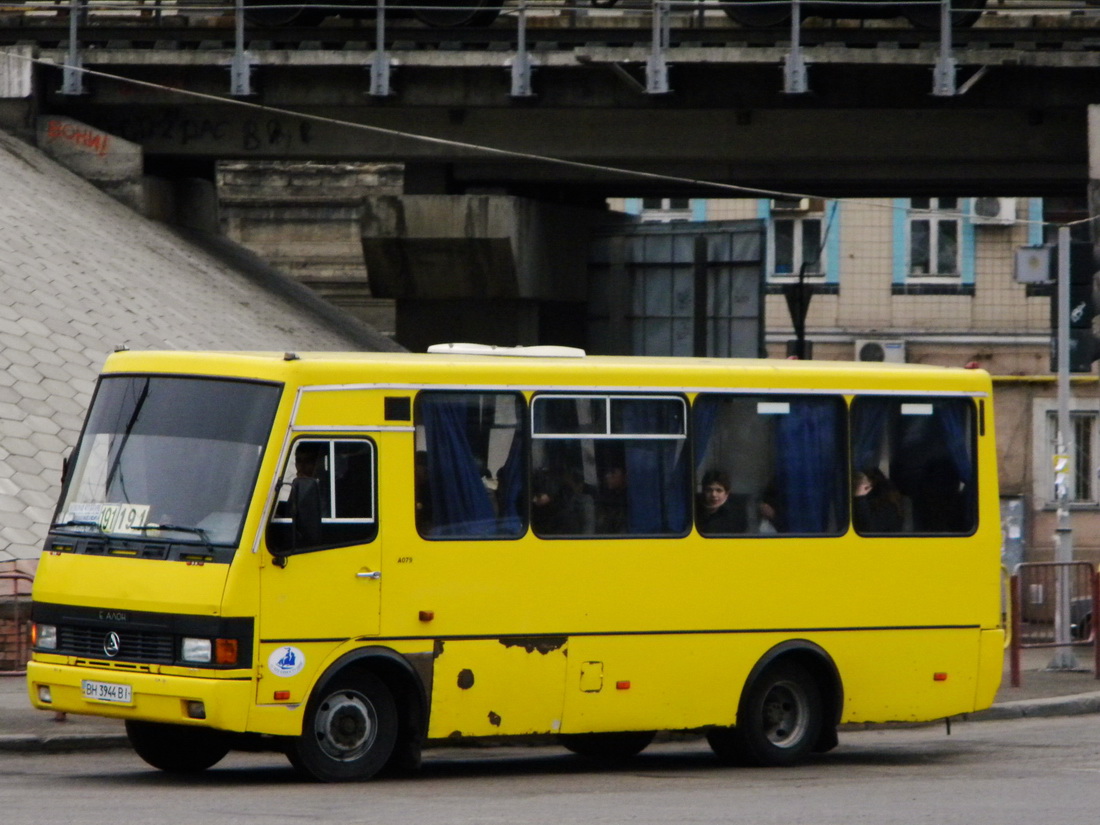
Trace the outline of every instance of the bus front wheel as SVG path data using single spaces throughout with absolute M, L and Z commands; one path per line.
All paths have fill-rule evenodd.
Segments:
M 386 763 L 394 750 L 398 729 L 398 718 L 393 696 L 384 683 L 373 674 L 348 672 L 335 677 L 312 697 L 308 705 L 301 735 L 292 740 L 287 750 L 288 757 L 296 769 L 313 779 L 324 782 L 365 780 L 377 773 Z
M 150 765 L 163 771 L 173 773 L 198 773 L 216 764 L 231 750 L 225 736 L 211 730 L 178 725 L 127 720 L 125 726 L 128 738 L 137 755 Z
M 708 743 L 719 757 L 733 762 L 763 766 L 789 766 L 797 763 L 813 750 L 820 737 L 823 724 L 823 703 L 819 686 L 811 674 L 802 666 L 793 662 L 780 662 L 767 668 L 752 684 L 742 699 L 736 727 L 714 729 L 707 733 Z
M 611 732 L 564 734 L 560 738 L 561 744 L 568 750 L 583 757 L 602 762 L 611 762 L 629 759 L 644 750 L 654 739 L 655 731 L 628 731 L 626 732 Z

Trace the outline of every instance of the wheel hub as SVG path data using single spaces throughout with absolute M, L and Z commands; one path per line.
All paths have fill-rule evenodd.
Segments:
M 793 746 L 799 743 L 804 735 L 809 721 L 806 698 L 800 686 L 792 682 L 783 682 L 775 684 L 765 697 L 763 707 L 764 732 L 770 742 L 777 747 L 783 748 Z
M 369 699 L 356 691 L 343 691 L 331 695 L 321 705 L 315 718 L 314 730 L 319 746 L 329 757 L 341 761 L 349 761 L 359 758 L 368 751 L 373 744 L 377 731 L 377 714 Z

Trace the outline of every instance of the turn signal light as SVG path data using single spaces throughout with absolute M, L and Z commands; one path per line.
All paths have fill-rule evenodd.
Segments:
M 948 680 L 948 674 L 944 672 L 938 672 L 933 675 L 934 681 L 940 682 Z
M 624 681 L 626 680 L 616 682 L 616 690 L 626 690 L 630 689 L 631 685 L 630 681 Z
M 219 664 L 235 664 L 238 660 L 238 640 L 219 638 L 215 640 L 215 662 Z

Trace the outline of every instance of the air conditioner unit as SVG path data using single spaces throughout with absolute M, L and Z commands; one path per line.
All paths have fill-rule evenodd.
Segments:
M 789 213 L 820 212 L 824 212 L 824 200 L 820 198 L 779 198 L 770 200 L 770 208 L 772 212 Z
M 1008 225 L 1016 222 L 1017 212 L 1017 198 L 987 197 L 978 197 L 971 200 L 971 212 L 970 217 L 973 223 L 989 225 Z
M 856 361 L 871 362 L 906 363 L 906 346 L 905 341 L 896 339 L 856 339 L 855 344 L 854 356 Z

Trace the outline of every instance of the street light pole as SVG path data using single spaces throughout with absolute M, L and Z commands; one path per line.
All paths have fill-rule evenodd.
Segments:
M 1071 427 L 1069 370 L 1070 366 L 1070 227 L 1062 226 L 1058 230 L 1057 313 L 1057 397 L 1058 406 L 1056 452 L 1054 457 L 1055 487 L 1057 502 L 1057 523 L 1055 533 L 1055 562 L 1060 565 L 1056 569 L 1054 631 L 1056 645 L 1054 655 L 1048 666 L 1048 670 L 1072 670 L 1078 666 L 1070 641 L 1070 580 L 1069 565 L 1073 559 L 1073 541 L 1071 519 L 1069 508 L 1070 486 L 1073 481 L 1072 451 L 1074 447 Z

